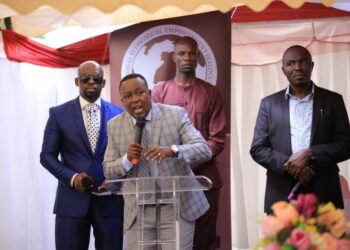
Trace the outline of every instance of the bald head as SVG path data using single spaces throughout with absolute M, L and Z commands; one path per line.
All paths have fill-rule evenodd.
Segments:
M 78 73 L 78 77 L 82 75 L 83 72 L 90 71 L 91 69 L 95 72 L 99 74 L 99 75 L 103 77 L 104 75 L 103 69 L 102 69 L 101 65 L 94 61 L 90 60 L 91 61 L 86 61 L 82 63 L 79 65 L 77 75 Z

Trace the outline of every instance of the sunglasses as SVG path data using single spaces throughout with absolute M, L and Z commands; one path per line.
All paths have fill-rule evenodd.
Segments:
M 84 83 L 89 83 L 87 82 L 91 79 L 93 80 L 95 84 L 101 84 L 103 82 L 103 78 L 102 76 L 90 75 L 84 75 L 79 78 L 80 82 L 86 84 Z

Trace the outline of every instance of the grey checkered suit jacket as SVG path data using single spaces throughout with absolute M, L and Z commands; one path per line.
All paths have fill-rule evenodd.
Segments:
M 161 104 L 152 103 L 151 134 L 152 145 L 159 146 L 165 146 L 178 145 L 184 159 L 183 161 L 173 158 L 167 158 L 159 164 L 153 160 L 149 163 L 156 164 L 160 176 L 195 176 L 189 166 L 190 163 L 200 163 L 208 160 L 212 157 L 211 149 L 199 132 L 194 127 L 188 118 L 186 112 L 183 108 Z M 110 120 L 108 124 L 108 143 L 104 158 L 103 168 L 106 179 L 114 179 L 126 176 L 132 178 L 137 176 L 137 171 L 130 170 L 127 174 L 122 165 L 122 158 L 127 152 L 128 145 L 134 142 L 135 135 L 133 122 L 129 113 L 125 112 Z M 187 221 L 194 221 L 208 210 L 209 206 L 203 192 L 186 192 L 181 194 L 180 199 L 180 216 Z M 129 229 L 137 215 L 137 210 L 136 199 L 134 195 L 129 195 L 125 197 L 124 218 L 124 223 L 125 229 Z

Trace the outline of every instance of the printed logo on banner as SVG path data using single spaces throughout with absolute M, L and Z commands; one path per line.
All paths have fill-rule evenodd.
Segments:
M 138 73 L 143 75 L 146 79 L 151 90 L 153 86 L 172 78 L 175 76 L 175 65 L 172 60 L 173 42 L 180 36 L 189 36 L 193 38 L 197 41 L 200 52 L 200 56 L 196 70 L 196 76 L 216 86 L 217 76 L 217 64 L 213 52 L 207 43 L 202 37 L 192 30 L 182 26 L 176 25 L 161 25 L 149 29 L 139 35 L 131 44 L 128 48 L 125 54 L 122 62 L 121 77 L 122 77 L 130 73 Z

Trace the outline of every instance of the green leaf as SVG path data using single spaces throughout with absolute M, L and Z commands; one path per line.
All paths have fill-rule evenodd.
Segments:
M 293 246 L 293 245 L 286 243 L 282 245 L 280 249 L 281 250 L 296 250 L 298 249 Z
M 283 244 L 285 241 L 290 235 L 292 230 L 288 228 L 286 228 L 282 229 L 278 234 L 277 237 L 277 241 L 281 244 Z

